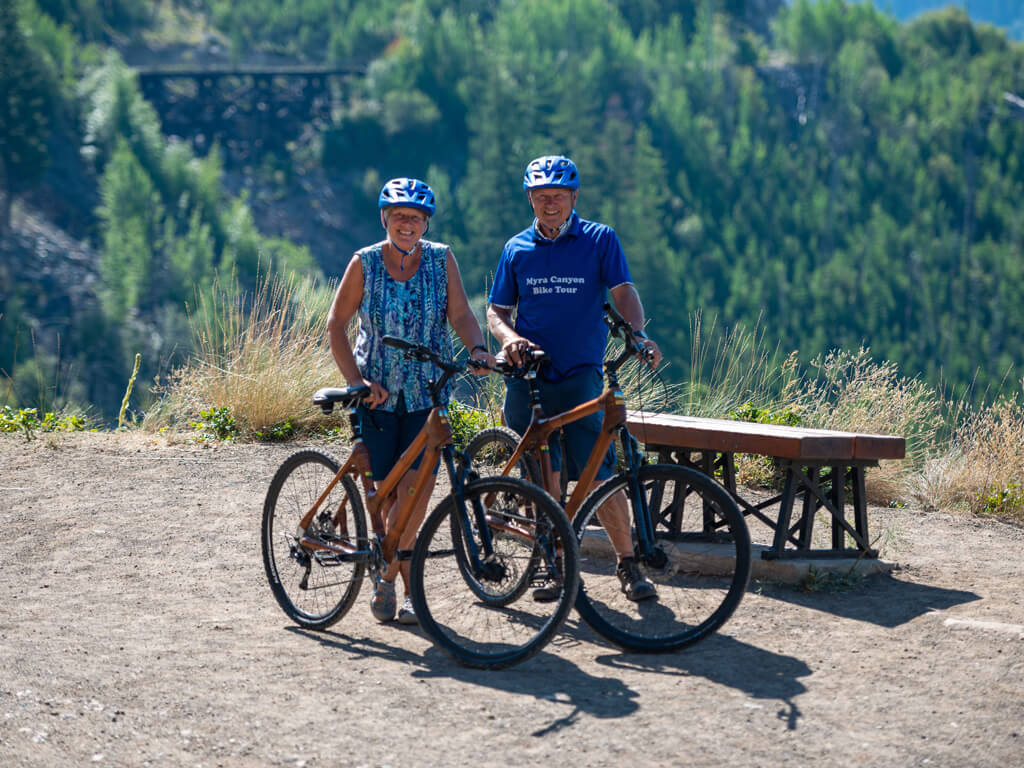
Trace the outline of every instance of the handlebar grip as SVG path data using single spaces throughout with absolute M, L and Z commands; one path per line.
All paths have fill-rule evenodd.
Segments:
M 617 324 L 627 324 L 624 319 L 609 302 L 604 302 L 603 308 L 606 314 Z
M 603 306 L 606 323 L 613 334 L 617 336 L 621 336 L 626 343 L 635 346 L 633 342 L 635 332 L 630 324 L 613 308 L 609 302 L 605 302 Z
M 520 367 L 516 367 L 507 360 L 503 352 L 496 356 L 496 366 L 492 369 L 506 376 L 521 376 L 529 370 L 539 370 L 550 362 L 550 356 L 542 350 L 527 348 L 520 353 L 524 364 Z

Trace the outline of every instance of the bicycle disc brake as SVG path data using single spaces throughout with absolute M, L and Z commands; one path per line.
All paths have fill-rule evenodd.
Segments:
M 508 571 L 506 566 L 501 562 L 497 556 L 492 554 L 483 560 L 480 565 L 480 578 L 485 581 L 500 582 L 506 577 Z

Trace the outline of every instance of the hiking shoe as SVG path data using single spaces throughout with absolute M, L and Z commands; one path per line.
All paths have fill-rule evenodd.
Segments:
M 371 613 L 378 621 L 383 622 L 391 621 L 395 617 L 396 605 L 396 598 L 394 581 L 390 582 L 378 577 L 374 579 L 373 595 L 371 601 Z
M 398 611 L 397 618 L 398 623 L 405 625 L 414 625 L 418 623 L 414 608 L 410 597 L 406 596 L 401 607 Z
M 617 565 L 616 574 L 620 581 L 622 591 L 629 600 L 636 602 L 657 597 L 657 592 L 652 582 L 644 575 L 633 557 L 626 557 Z
M 555 558 L 555 573 L 549 572 L 542 584 L 533 590 L 533 601 L 540 603 L 556 602 L 561 596 L 563 587 L 562 567 L 562 559 L 560 556 Z

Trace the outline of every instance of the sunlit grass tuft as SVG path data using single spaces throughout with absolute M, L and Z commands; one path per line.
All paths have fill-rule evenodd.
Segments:
M 878 362 L 872 359 L 868 349 L 862 348 L 855 352 L 835 350 L 812 360 L 806 375 L 791 381 L 780 396 L 781 401 L 801 414 L 802 426 L 867 434 L 897 435 L 906 438 L 906 458 L 899 461 L 884 461 L 867 472 L 867 492 L 871 502 L 886 503 L 900 499 L 910 476 L 922 469 L 943 425 L 943 416 L 939 394 L 934 389 L 917 379 L 901 376 L 896 365 L 888 361 Z
M 173 373 L 159 407 L 148 413 L 144 425 L 151 428 L 171 424 L 182 427 L 204 410 L 228 408 L 243 435 L 254 435 L 289 420 L 298 431 L 324 419 L 311 406 L 311 396 L 316 389 L 341 383 L 326 340 L 326 319 L 334 290 L 311 279 L 266 279 L 252 295 L 238 291 L 236 283 L 216 283 L 211 291 L 200 296 L 190 316 L 196 351 L 188 363 Z
M 690 364 L 688 377 L 677 390 L 676 409 L 680 414 L 703 417 L 723 418 L 749 404 L 759 408 L 772 407 L 796 373 L 796 354 L 783 355 L 777 345 L 773 348 L 766 342 L 765 329 L 758 325 L 751 331 L 740 325 L 733 328 L 721 327 L 714 317 L 707 323 L 700 311 L 692 314 Z
M 996 515 L 1024 524 L 1024 495 L 1020 491 L 1024 481 L 1024 409 L 1019 392 L 988 407 L 971 408 L 958 404 L 954 409 L 952 435 L 948 442 L 935 448 L 925 462 L 921 472 L 908 485 L 908 495 L 925 509 L 947 509 L 962 507 L 974 514 Z

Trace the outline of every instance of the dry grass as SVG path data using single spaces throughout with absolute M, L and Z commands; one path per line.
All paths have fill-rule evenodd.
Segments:
M 958 407 L 952 437 L 947 446 L 935 450 L 927 460 L 921 473 L 908 486 L 908 493 L 914 501 L 927 509 L 965 508 L 974 514 L 993 514 L 1024 523 L 1024 494 L 1020 491 L 1024 483 L 1024 407 L 1016 394 L 989 407 L 974 409 Z
M 707 327 L 698 312 L 691 323 L 691 375 L 682 387 L 675 410 L 688 415 L 728 418 L 737 411 L 754 411 L 769 419 L 797 418 L 799 426 L 863 433 L 898 435 L 907 438 L 907 459 L 883 463 L 867 473 L 867 492 L 872 502 L 887 503 L 902 498 L 908 477 L 922 468 L 943 423 L 940 399 L 935 391 L 919 380 L 902 377 L 893 362 L 875 362 L 864 347 L 856 352 L 833 351 L 812 361 L 802 372 L 795 352 L 784 357 L 778 348 L 771 349 L 766 343 L 763 330 L 756 326 L 754 330 L 719 328 L 713 320 Z M 776 478 L 772 462 L 764 457 L 737 456 L 737 470 L 742 481 L 757 484 L 771 484 Z
M 168 424 L 182 426 L 208 408 L 228 408 L 243 434 L 250 434 L 290 420 L 298 431 L 315 419 L 322 421 L 309 402 L 313 392 L 322 386 L 339 385 L 339 375 L 326 341 L 326 319 L 334 290 L 311 281 L 267 279 L 254 294 L 241 293 L 232 285 L 216 285 L 211 292 L 199 297 L 191 317 L 196 353 L 190 363 L 174 372 L 159 407 L 148 413 L 143 426 L 151 428 Z
M 691 318 L 691 356 L 689 378 L 674 391 L 675 410 L 684 415 L 723 418 L 748 404 L 762 409 L 776 404 L 778 393 L 787 389 L 796 375 L 796 352 L 784 357 L 779 348 L 769 349 L 765 339 L 765 331 L 758 325 L 750 332 L 740 325 L 732 329 L 720 327 L 714 318 L 707 324 L 698 310 Z
M 874 503 L 906 502 L 932 509 L 958 508 L 1024 521 L 1024 408 L 1016 395 L 987 408 L 945 407 L 936 391 L 918 379 L 902 377 L 893 363 L 872 361 L 868 350 L 829 352 L 801 371 L 794 352 L 786 357 L 766 344 L 763 330 L 725 329 L 693 315 L 690 376 L 680 384 L 667 382 L 663 369 L 654 374 L 639 366 L 625 366 L 619 377 L 631 407 L 721 418 L 750 407 L 767 415 L 798 416 L 801 426 L 865 433 L 901 435 L 907 439 L 907 459 L 868 470 L 868 496 Z M 197 352 L 188 364 L 174 372 L 158 406 L 148 413 L 142 426 L 152 429 L 168 425 L 186 428 L 205 409 L 228 408 L 244 437 L 288 421 L 298 430 L 325 423 L 310 405 L 310 395 L 319 387 L 340 383 L 326 340 L 326 320 L 333 288 L 294 280 L 267 280 L 254 295 L 242 295 L 233 284 L 218 286 L 198 299 L 191 317 Z M 459 389 L 459 400 L 478 411 L 480 424 L 499 423 L 504 390 L 500 377 L 491 375 Z M 771 471 L 758 464 L 752 471 Z
M 807 375 L 790 380 L 780 396 L 780 406 L 800 412 L 803 426 L 868 434 L 902 435 L 907 441 L 906 459 L 899 461 L 884 461 L 867 472 L 867 494 L 873 503 L 887 503 L 902 499 L 909 478 L 920 471 L 933 451 L 938 434 L 944 423 L 940 399 L 936 391 L 916 378 L 907 378 L 900 375 L 895 364 L 887 361 L 879 363 L 871 359 L 868 348 L 861 348 L 856 353 L 835 350 L 812 361 Z

